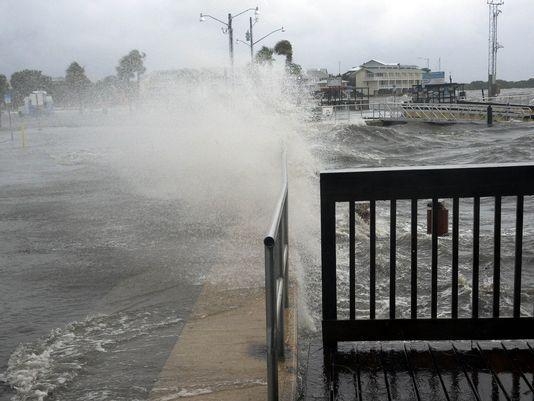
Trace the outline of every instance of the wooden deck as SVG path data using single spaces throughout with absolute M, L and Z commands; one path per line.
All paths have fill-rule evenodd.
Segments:
M 457 401 L 461 400 L 490 401 L 534 401 L 534 351 L 532 342 L 522 341 L 503 341 L 481 342 L 462 341 L 454 342 L 430 342 L 347 343 L 341 344 L 330 366 L 325 367 L 323 363 L 323 350 L 321 341 L 310 343 L 308 355 L 308 366 L 301 399 L 308 401 L 317 400 L 358 400 L 389 401 L 393 400 L 420 401 Z
M 534 400 L 534 342 L 510 340 L 533 337 L 534 333 L 534 317 L 527 312 L 532 307 L 528 292 L 532 290 L 532 260 L 523 256 L 523 236 L 531 230 L 534 188 L 534 163 L 521 164 L 450 166 L 430 166 L 329 171 L 320 173 L 321 199 L 322 337 L 310 347 L 307 379 L 304 385 L 304 399 L 348 400 L 499 401 Z M 438 239 L 439 199 L 452 199 L 452 234 L 450 242 Z M 493 253 L 491 318 L 487 305 L 482 305 L 480 272 L 488 269 L 489 261 L 481 263 L 481 248 L 484 256 Z M 409 311 L 411 317 L 399 316 L 398 276 L 410 269 L 410 303 L 402 305 L 405 315 Z M 385 200 L 389 205 L 389 248 L 377 247 L 377 222 L 388 223 L 377 203 Z M 481 236 L 481 198 L 493 198 L 493 229 Z M 418 240 L 424 235 L 418 222 L 420 204 L 429 204 L 431 236 L 424 242 Z M 469 299 L 461 298 L 459 280 L 460 266 L 467 264 L 471 271 Z M 410 241 L 397 241 L 397 215 L 410 221 Z M 356 218 L 356 204 L 368 204 L 369 223 Z M 438 272 L 445 265 L 451 266 L 450 277 L 442 278 Z M 363 298 L 368 300 L 369 309 L 363 313 L 356 303 Z M 377 272 L 383 274 L 389 266 L 389 279 L 384 283 L 377 280 Z M 429 286 L 430 300 L 421 298 L 421 285 Z M 515 231 L 503 232 L 502 221 L 515 224 Z M 356 253 L 356 240 L 361 249 L 369 249 L 368 258 Z M 473 234 L 468 250 L 460 238 L 466 239 L 465 233 Z M 459 312 L 466 304 L 470 306 L 470 316 L 460 316 Z M 357 221 L 370 236 L 357 236 Z M 421 283 L 420 271 L 430 274 L 430 282 Z M 513 285 L 507 287 L 500 279 L 513 276 Z M 348 212 L 348 218 L 339 218 L 338 205 Z M 501 263 L 505 253 L 515 256 L 507 263 Z M 348 239 L 337 235 L 341 230 L 348 231 Z M 424 302 L 429 310 L 422 314 L 419 307 Z M 420 258 L 421 249 L 426 249 L 428 259 Z M 448 247 L 449 260 L 439 251 Z M 472 216 L 469 220 L 460 217 L 460 212 Z M 361 274 L 368 275 L 368 286 L 362 279 Z M 513 244 L 501 239 L 515 237 Z M 504 308 L 503 298 L 508 298 L 508 305 Z M 337 284 L 348 280 L 343 288 Z M 348 256 L 340 250 L 348 249 Z M 397 260 L 397 254 L 406 256 Z

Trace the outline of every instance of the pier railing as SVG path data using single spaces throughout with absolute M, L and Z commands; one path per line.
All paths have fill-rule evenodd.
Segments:
M 385 120 L 404 121 L 441 122 L 445 123 L 452 122 L 468 122 L 485 121 L 487 117 L 487 105 L 481 104 L 468 104 L 458 103 L 446 104 L 414 103 L 371 103 L 369 110 L 361 113 L 363 118 Z M 521 120 L 528 118 L 533 114 L 531 109 L 525 106 L 503 105 L 492 105 L 493 116 L 497 119 L 505 121 L 516 119 Z
M 531 94 L 514 94 L 508 95 L 504 94 L 502 95 L 498 95 L 494 97 L 486 97 L 488 96 L 480 97 L 469 97 L 468 100 L 471 101 L 489 102 L 494 103 L 502 103 L 519 105 L 530 106 L 534 106 L 534 96 Z
M 264 239 L 265 255 L 265 284 L 266 318 L 267 372 L 268 401 L 278 401 L 279 386 L 278 381 L 278 361 L 284 357 L 284 344 L 285 310 L 288 306 L 288 259 L 289 255 L 288 238 L 288 187 L 287 174 L 284 174 L 284 183 L 274 214 L 271 226 L 268 233 Z
M 437 340 L 472 339 L 487 340 L 528 338 L 534 336 L 534 317 L 525 315 L 521 307 L 522 294 L 532 293 L 533 282 L 522 282 L 523 224 L 525 197 L 534 194 L 534 164 L 477 165 L 346 170 L 320 173 L 321 199 L 322 299 L 323 338 L 326 348 L 335 348 L 338 341 Z M 480 200 L 487 197 L 493 198 L 493 248 L 492 317 L 482 317 L 480 311 Z M 472 199 L 472 233 L 471 300 L 471 317 L 459 317 L 459 201 L 464 198 Z M 409 318 L 399 318 L 397 311 L 397 238 L 397 201 L 408 200 L 410 240 L 404 247 L 409 248 L 410 300 Z M 513 301 L 511 316 L 502 316 L 501 251 L 501 225 L 504 196 L 515 198 L 515 205 L 506 205 L 507 209 L 514 208 L 515 220 L 514 264 L 505 272 L 513 275 Z M 429 265 L 421 267 L 430 270 L 430 317 L 418 315 L 418 304 L 422 302 L 418 293 L 418 269 L 422 263 L 418 259 L 418 206 L 431 200 L 431 243 Z M 338 281 L 336 204 L 348 204 L 349 214 L 349 276 L 348 294 L 349 304 L 348 318 L 338 318 Z M 452 199 L 452 259 L 445 262 L 451 266 L 450 284 L 438 281 L 438 256 L 439 248 L 438 227 L 438 199 Z M 377 255 L 377 200 L 389 205 L 389 297 L 376 298 L 385 291 L 377 291 L 377 259 L 383 263 L 384 255 Z M 368 203 L 368 224 L 363 228 L 369 232 L 369 266 L 356 275 L 356 202 Z M 356 312 L 356 278 L 364 279 L 362 274 L 368 275 L 368 313 Z M 377 307 L 379 305 L 389 305 L 389 319 L 377 318 Z M 444 293 L 450 294 L 450 304 L 444 305 L 443 297 L 437 298 Z
M 358 119 L 371 120 L 393 121 L 398 122 L 415 121 L 437 123 L 463 123 L 486 122 L 488 114 L 488 104 L 453 103 L 449 104 L 429 103 L 387 103 L 370 103 L 363 107 L 354 109 L 353 106 L 345 104 L 322 106 L 322 119 L 328 121 L 350 123 Z M 492 105 L 492 116 L 497 121 L 507 121 L 532 119 L 534 115 L 533 106 L 511 105 Z

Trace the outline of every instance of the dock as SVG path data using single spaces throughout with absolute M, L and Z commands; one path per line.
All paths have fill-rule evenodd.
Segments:
M 305 400 L 508 400 L 532 400 L 534 396 L 534 319 L 531 301 L 532 281 L 524 278 L 531 277 L 532 261 L 523 257 L 524 244 L 532 244 L 523 237 L 532 230 L 532 196 L 534 192 L 534 163 L 514 164 L 361 169 L 322 172 L 320 176 L 321 215 L 322 305 L 322 340 L 309 344 L 307 374 L 303 394 Z M 493 235 L 493 253 L 489 272 L 486 255 L 481 255 L 481 198 L 492 203 Z M 444 241 L 438 234 L 438 211 L 442 198 L 452 202 L 452 232 L 448 242 L 451 257 L 445 260 L 441 247 Z M 465 235 L 469 235 L 470 292 L 460 291 L 460 263 L 460 257 L 466 258 Z M 380 233 L 382 244 L 386 234 L 389 247 L 377 247 L 377 221 L 387 219 L 390 231 Z M 409 239 L 404 232 L 402 241 L 397 238 L 397 218 L 409 226 Z M 427 214 L 429 234 L 422 233 L 418 218 L 424 208 Z M 362 204 L 368 207 L 367 223 L 356 217 Z M 513 219 L 513 232 L 504 234 L 503 219 Z M 408 280 L 408 294 L 400 294 L 398 281 Z M 419 282 L 423 271 L 429 273 L 424 292 Z M 340 219 L 336 212 L 343 206 L 348 211 L 348 219 Z M 483 286 L 482 273 L 487 278 L 491 272 L 491 287 Z M 450 276 L 443 277 L 440 267 L 450 265 Z M 422 247 L 429 247 L 429 257 L 419 257 Z M 368 235 L 356 235 L 356 222 Z M 348 261 L 340 256 L 340 249 L 348 249 Z M 348 232 L 348 238 L 337 236 L 338 229 Z M 503 255 L 512 254 L 512 259 L 504 263 Z M 387 255 L 377 254 L 386 248 Z M 348 274 L 339 272 L 347 268 Z

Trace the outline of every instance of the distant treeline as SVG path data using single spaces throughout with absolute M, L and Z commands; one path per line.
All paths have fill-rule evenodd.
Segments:
M 32 70 L 26 69 L 13 73 L 9 79 L 4 75 L 0 73 L 0 109 L 6 107 L 4 103 L 4 96 L 10 93 L 14 109 L 24 105 L 24 99 L 34 91 L 45 91 L 52 96 L 55 104 L 61 106 L 71 106 L 78 107 L 80 111 L 89 106 L 111 106 L 115 104 L 131 104 L 138 97 L 140 77 L 146 70 L 144 66 L 145 54 L 137 50 L 133 50 L 120 59 L 116 69 L 116 75 L 109 76 L 96 82 L 91 82 L 85 73 L 85 68 L 74 60 L 65 71 L 65 77 L 53 78 L 44 74 L 39 70 Z
M 497 85 L 500 89 L 519 88 L 534 88 L 534 78 L 527 79 L 529 80 L 514 81 L 498 80 L 496 81 Z M 469 90 L 473 90 L 488 89 L 488 81 L 474 81 L 466 85 L 465 88 Z

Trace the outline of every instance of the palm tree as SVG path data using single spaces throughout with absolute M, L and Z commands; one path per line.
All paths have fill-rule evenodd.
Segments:
M 277 55 L 284 55 L 286 58 L 286 65 L 289 66 L 292 62 L 292 56 L 293 54 L 292 47 L 291 43 L 287 40 L 282 40 L 275 44 L 274 51 Z
M 256 53 L 255 59 L 256 57 L 256 62 L 263 65 L 266 64 L 272 64 L 273 60 L 273 56 L 274 50 L 271 48 L 264 46 Z
M 138 50 L 134 49 L 120 59 L 119 64 L 116 68 L 118 80 L 123 88 L 128 99 L 130 110 L 132 109 L 131 101 L 134 99 L 139 97 L 140 83 L 141 75 L 145 73 L 146 69 L 144 66 L 144 61 L 146 57 L 145 53 Z M 135 83 L 133 86 L 131 80 L 135 78 Z

